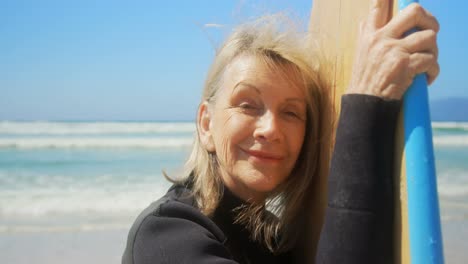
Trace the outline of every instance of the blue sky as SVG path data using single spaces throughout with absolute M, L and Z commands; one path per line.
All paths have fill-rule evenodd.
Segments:
M 264 14 L 286 10 L 307 22 L 312 4 L 310 0 L 273 1 L 259 0 L 216 1 L 200 0 L 147 1 L 91 0 L 70 1 L 0 0 L 0 120 L 192 120 L 199 100 L 205 75 L 214 54 L 214 46 L 220 43 L 231 27 L 246 19 Z M 438 18 L 441 25 L 439 39 L 441 75 L 430 89 L 430 100 L 449 97 L 468 97 L 464 62 L 468 62 L 468 17 L 466 13 L 468 2 L 460 0 L 450 2 L 439 0 L 426 0 L 421 3 Z

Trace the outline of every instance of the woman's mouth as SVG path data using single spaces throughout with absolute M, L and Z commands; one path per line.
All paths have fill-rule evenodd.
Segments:
M 245 154 L 246 152 L 252 160 L 257 162 L 278 163 L 280 162 L 285 158 L 281 155 L 276 153 L 264 151 L 256 150 L 244 150 Z

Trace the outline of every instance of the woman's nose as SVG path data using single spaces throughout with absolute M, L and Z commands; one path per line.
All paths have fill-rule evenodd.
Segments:
M 254 138 L 269 141 L 276 141 L 281 139 L 281 126 L 280 126 L 278 117 L 273 113 L 269 111 L 265 111 L 265 113 L 258 119 L 254 133 Z

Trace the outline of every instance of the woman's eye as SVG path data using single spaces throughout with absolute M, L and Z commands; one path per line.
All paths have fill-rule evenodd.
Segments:
M 251 115 L 255 115 L 259 114 L 262 110 L 261 107 L 255 104 L 249 103 L 241 103 L 239 106 L 240 109 L 245 113 Z
M 287 111 L 285 112 L 286 114 L 287 115 L 291 117 L 299 118 L 299 115 L 295 112 L 291 111 Z
M 244 103 L 240 104 L 240 107 L 244 109 L 255 109 L 257 108 L 253 105 L 248 103 Z
M 288 118 L 299 119 L 297 120 L 302 120 L 304 119 L 302 115 L 298 112 L 294 111 L 285 111 L 284 113 Z

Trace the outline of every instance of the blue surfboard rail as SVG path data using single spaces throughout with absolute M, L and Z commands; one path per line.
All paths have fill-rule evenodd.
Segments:
M 432 132 L 428 99 L 427 80 L 425 74 L 421 74 L 416 76 L 412 84 L 404 96 L 403 104 L 405 151 L 408 203 L 408 213 L 410 252 L 411 263 L 416 264 L 444 264 L 443 247 L 441 232 L 439 206 L 432 137 Z M 399 10 L 403 9 L 410 4 L 419 1 L 403 0 L 399 0 Z

